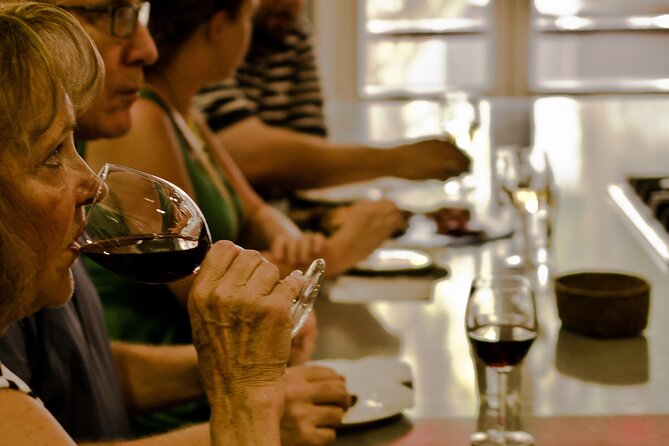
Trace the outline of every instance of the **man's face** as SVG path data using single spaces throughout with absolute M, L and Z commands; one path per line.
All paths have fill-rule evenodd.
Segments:
M 138 92 L 144 83 L 143 67 L 152 64 L 157 58 L 157 50 L 147 28 L 138 23 L 134 32 L 126 37 L 116 37 L 111 34 L 111 18 L 106 14 L 102 13 L 73 10 L 74 14 L 94 41 L 104 61 L 106 77 L 104 87 L 88 111 L 78 119 L 77 137 L 84 139 L 107 138 L 120 136 L 129 131 L 131 123 L 130 107 L 138 97 Z M 119 5 L 112 0 L 64 0 L 59 3 L 68 6 L 96 5 Z M 125 4 L 138 4 L 138 0 L 128 0 Z
M 254 31 L 265 38 L 277 41 L 281 41 L 286 34 L 300 18 L 304 11 L 304 0 L 261 0 L 254 22 Z

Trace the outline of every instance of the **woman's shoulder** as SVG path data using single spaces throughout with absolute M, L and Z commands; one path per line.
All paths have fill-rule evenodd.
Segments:
M 27 395 L 41 403 L 41 401 L 31 390 L 27 384 L 2 364 L 0 360 L 0 389 L 11 389 L 19 391 Z

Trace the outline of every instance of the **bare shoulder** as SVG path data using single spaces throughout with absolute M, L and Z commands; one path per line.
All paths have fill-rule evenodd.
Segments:
M 75 444 L 65 431 L 39 401 L 20 391 L 8 388 L 0 390 L 0 435 L 3 444 L 9 444 L 19 446 L 26 445 L 46 445 L 55 446 Z
M 183 163 L 181 147 L 176 131 L 167 113 L 158 105 L 152 101 L 141 98 L 131 108 L 132 124 L 129 132 L 119 138 L 94 141 L 86 145 L 86 159 L 93 168 L 97 168 L 106 162 L 124 165 L 152 173 L 167 179 L 178 184 L 183 183 L 184 179 L 180 167 Z

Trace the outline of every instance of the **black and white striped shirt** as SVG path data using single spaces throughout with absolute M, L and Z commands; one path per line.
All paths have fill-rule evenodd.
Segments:
M 16 390 L 24 393 L 29 396 L 33 398 L 41 404 L 43 404 L 41 400 L 32 392 L 28 385 L 19 378 L 7 368 L 0 361 L 0 389 L 4 389 L 6 388 Z
M 251 116 L 256 115 L 267 124 L 322 136 L 326 135 L 321 87 L 309 28 L 306 23 L 301 22 L 286 36 L 284 45 L 272 48 L 255 41 L 244 62 L 233 78 L 208 86 L 199 93 L 195 100 L 195 104 L 206 116 L 210 127 L 217 131 Z

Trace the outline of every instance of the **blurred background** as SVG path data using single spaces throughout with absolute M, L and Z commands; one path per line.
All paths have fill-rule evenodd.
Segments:
M 538 94 L 643 93 L 667 93 L 669 89 L 669 0 L 307 0 L 309 14 L 314 27 L 325 98 L 342 101 L 364 99 L 436 97 L 446 91 L 466 91 L 488 96 L 528 96 Z

